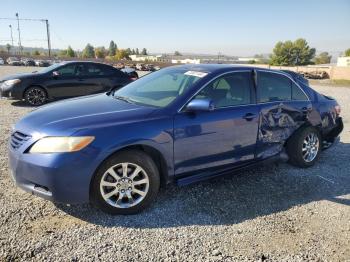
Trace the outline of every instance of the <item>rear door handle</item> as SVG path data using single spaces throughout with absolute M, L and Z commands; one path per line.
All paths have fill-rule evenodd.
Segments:
M 256 117 L 256 114 L 251 113 L 248 113 L 242 117 L 248 121 L 250 121 Z

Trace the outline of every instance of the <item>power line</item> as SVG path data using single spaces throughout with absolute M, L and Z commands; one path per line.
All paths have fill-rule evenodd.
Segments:
M 20 21 L 32 21 L 41 22 L 45 23 L 46 27 L 47 41 L 49 56 L 50 58 L 51 56 L 51 43 L 50 34 L 49 23 L 48 19 L 41 19 L 23 18 L 19 18 L 19 16 L 17 12 L 16 14 L 16 18 L 6 17 L 0 17 L 0 20 L 17 20 L 18 39 L 19 51 L 21 54 L 22 50 L 21 40 L 20 27 Z M 32 40 L 25 40 L 28 41 L 34 41 Z M 43 41 L 41 40 L 34 40 L 37 41 Z M 12 30 L 12 28 L 10 29 Z M 12 35 L 12 31 L 11 32 Z M 2 41 L 1 39 L 0 41 Z M 12 39 L 12 36 L 11 37 Z

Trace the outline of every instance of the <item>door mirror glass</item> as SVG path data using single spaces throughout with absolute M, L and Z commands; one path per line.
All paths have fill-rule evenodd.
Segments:
M 60 76 L 60 75 L 59 71 L 53 71 L 52 75 L 54 76 L 52 77 L 56 77 L 55 78 L 59 76 Z
M 194 99 L 188 103 L 188 104 L 186 107 L 186 111 L 188 112 L 205 111 L 210 111 L 214 109 L 214 105 L 212 101 L 212 100 L 203 98 L 205 99 Z

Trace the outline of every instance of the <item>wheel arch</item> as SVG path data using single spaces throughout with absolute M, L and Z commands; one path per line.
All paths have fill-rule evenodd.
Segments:
M 22 99 L 26 98 L 25 97 L 24 95 L 27 90 L 32 87 L 37 87 L 42 88 L 45 92 L 47 96 L 47 98 L 50 98 L 48 90 L 43 86 L 39 84 L 32 84 L 30 85 L 25 88 L 24 89 L 22 93 Z
M 160 179 L 161 187 L 164 188 L 171 180 L 169 174 L 167 161 L 165 159 L 164 155 L 157 149 L 156 148 L 149 145 L 141 144 L 132 144 L 134 145 L 130 145 L 122 147 L 118 149 L 111 153 L 101 161 L 95 170 L 92 176 L 91 175 L 89 190 L 91 193 L 92 182 L 98 169 L 107 161 L 116 154 L 117 154 L 124 151 L 133 150 L 137 150 L 145 153 L 151 157 L 158 169 L 160 175 Z

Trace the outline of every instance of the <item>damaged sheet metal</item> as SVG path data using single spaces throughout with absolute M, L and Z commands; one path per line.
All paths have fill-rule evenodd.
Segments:
M 295 105 L 292 107 L 285 103 L 275 102 L 277 103 L 268 103 L 261 105 L 260 115 L 259 122 L 259 128 L 257 142 L 257 148 L 256 153 L 258 158 L 265 158 L 276 155 L 282 151 L 284 145 L 287 140 L 294 132 L 296 130 L 307 121 L 307 116 L 308 112 L 301 109 L 300 110 L 296 109 Z M 300 106 L 304 109 L 303 105 Z

